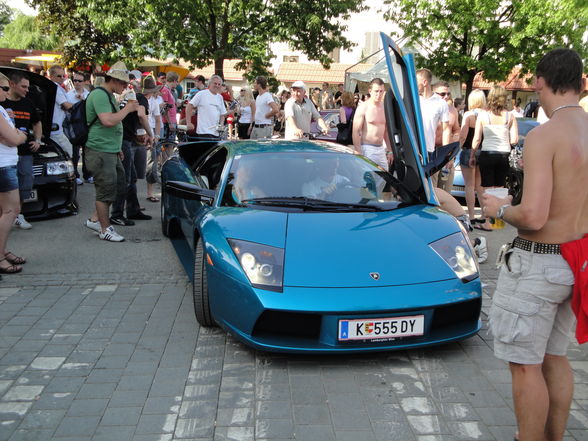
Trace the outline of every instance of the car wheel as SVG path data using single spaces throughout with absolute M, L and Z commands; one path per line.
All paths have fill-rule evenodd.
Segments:
M 196 318 L 200 325 L 207 327 L 215 326 L 215 323 L 211 315 L 209 301 L 209 296 L 207 280 L 207 275 L 204 248 L 201 238 L 199 239 L 196 246 L 194 262 L 193 295 L 194 307 Z
M 521 202 L 522 196 L 524 176 L 520 170 L 513 170 L 511 169 L 507 177 L 507 188 L 509 189 L 509 193 L 513 196 L 512 204 L 517 205 Z

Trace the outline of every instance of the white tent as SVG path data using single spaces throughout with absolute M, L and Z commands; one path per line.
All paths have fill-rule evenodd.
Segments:
M 383 58 L 369 69 L 363 72 L 352 72 L 348 69 L 345 73 L 345 90 L 355 92 L 356 88 L 357 87 L 361 93 L 367 93 L 368 84 L 375 78 L 381 78 L 385 83 L 389 84 L 389 80 L 388 71 L 385 58 Z

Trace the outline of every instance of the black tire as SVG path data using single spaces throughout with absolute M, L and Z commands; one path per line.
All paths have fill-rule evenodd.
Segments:
M 193 295 L 194 309 L 196 318 L 200 325 L 206 327 L 211 327 L 216 325 L 212 317 L 209 302 L 209 296 L 207 280 L 207 274 L 204 249 L 201 238 L 196 244 L 194 260 Z
M 507 177 L 507 182 L 506 184 L 510 194 L 513 196 L 512 204 L 516 205 L 520 204 L 522 197 L 524 176 L 522 171 L 516 170 L 511 169 Z

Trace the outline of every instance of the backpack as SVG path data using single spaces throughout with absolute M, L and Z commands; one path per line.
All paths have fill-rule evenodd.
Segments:
M 349 120 L 344 124 L 340 122 L 337 126 L 338 131 L 337 134 L 336 142 L 345 145 L 352 145 L 353 143 L 352 131 L 353 125 L 353 121 L 356 109 L 354 108 L 351 114 Z
M 86 102 L 92 91 L 85 99 L 78 102 L 72 106 L 63 123 L 63 129 L 66 136 L 73 145 L 82 146 L 86 144 L 88 138 L 90 127 L 97 121 L 98 117 L 96 116 L 91 123 L 87 124 L 86 106 Z M 109 94 L 109 101 L 113 109 L 113 112 L 117 112 L 111 100 Z M 93 90 L 101 89 L 108 94 L 106 90 L 100 87 Z

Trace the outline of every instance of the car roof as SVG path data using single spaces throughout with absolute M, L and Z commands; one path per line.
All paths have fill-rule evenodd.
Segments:
M 223 144 L 231 153 L 233 156 L 265 153 L 288 152 L 309 152 L 342 153 L 353 154 L 353 150 L 346 146 L 330 142 L 317 140 L 310 141 L 306 140 L 294 140 L 294 141 L 279 139 L 273 139 L 271 140 L 255 140 L 233 141 L 227 142 Z

